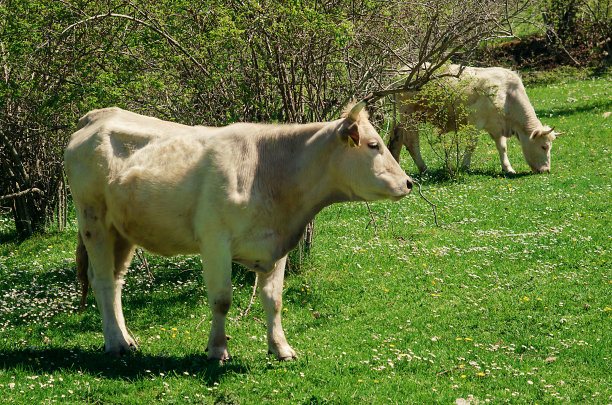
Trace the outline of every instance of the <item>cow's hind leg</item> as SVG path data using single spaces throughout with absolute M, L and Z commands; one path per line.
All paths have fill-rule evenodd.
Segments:
M 421 154 L 420 147 L 419 134 L 418 129 L 414 123 L 406 122 L 406 128 L 402 128 L 402 135 L 404 143 L 417 167 L 421 173 L 425 172 L 428 169 L 423 159 Z
M 297 357 L 296 353 L 289 345 L 286 339 L 281 323 L 282 301 L 282 293 L 285 267 L 287 256 L 276 262 L 274 269 L 268 273 L 260 273 L 258 282 L 260 290 L 260 295 L 264 310 L 266 314 L 268 350 L 271 354 L 275 354 L 279 360 L 289 360 Z
M 122 307 L 122 302 L 121 295 L 124 282 L 123 278 L 132 259 L 135 250 L 135 246 L 117 233 L 115 240 L 114 251 L 114 258 L 115 262 L 114 275 L 115 285 L 113 306 L 114 306 L 118 324 L 122 334 L 125 338 L 131 350 L 137 349 L 137 345 L 128 332 L 125 323 Z
M 212 243 L 206 244 L 206 248 L 202 250 L 202 257 L 204 278 L 208 293 L 209 304 L 212 312 L 212 324 L 207 347 L 208 355 L 208 359 L 222 362 L 231 359 L 228 349 L 227 340 L 227 336 L 225 330 L 226 316 L 231 306 L 232 302 L 231 263 L 231 254 L 228 246 Z
M 120 276 L 125 270 L 125 265 L 132 256 L 128 253 L 132 251 L 113 227 L 107 228 L 104 223 L 105 207 L 95 207 L 89 206 L 79 211 L 79 230 L 82 236 L 88 255 L 89 266 L 88 273 L 89 280 L 92 286 L 102 319 L 105 347 L 105 351 L 115 356 L 119 356 L 125 353 L 135 346 L 135 342 L 130 337 L 126 330 L 121 304 L 121 291 L 122 281 Z M 123 267 L 117 271 L 117 263 L 122 263 Z
M 399 125 L 396 126 L 391 134 L 389 141 L 388 148 L 392 155 L 395 160 L 399 163 L 400 159 L 401 150 L 403 146 L 403 142 L 401 129 Z

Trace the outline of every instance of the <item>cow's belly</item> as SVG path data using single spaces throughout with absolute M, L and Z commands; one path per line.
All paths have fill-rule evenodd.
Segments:
M 166 226 L 162 224 L 141 223 L 133 222 L 127 228 L 123 222 L 116 227 L 120 233 L 134 244 L 142 247 L 151 252 L 165 256 L 173 256 L 179 254 L 194 254 L 200 252 L 199 245 L 197 242 L 186 229 L 174 226 Z
M 199 245 L 193 234 L 191 227 L 186 223 L 177 218 L 173 220 L 166 218 L 162 219 L 157 216 L 137 216 L 113 215 L 112 220 L 114 227 L 129 241 L 154 253 L 166 256 L 171 256 L 179 254 L 183 254 L 200 253 Z
M 196 202 L 193 193 L 179 193 L 180 187 L 176 187 L 166 190 L 158 184 L 152 184 L 142 181 L 131 184 L 110 184 L 107 195 L 107 220 L 127 239 L 133 243 L 155 253 L 168 256 L 191 253 L 200 253 L 199 244 L 194 234 L 193 221 L 193 206 Z

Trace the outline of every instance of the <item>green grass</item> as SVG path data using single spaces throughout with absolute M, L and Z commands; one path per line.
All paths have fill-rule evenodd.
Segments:
M 142 350 L 117 361 L 104 355 L 100 318 L 91 295 L 88 308 L 80 313 L 74 275 L 75 223 L 64 232 L 52 232 L 18 243 L 10 236 L 10 222 L 1 222 L 0 276 L 0 392 L 4 403 L 265 403 L 453 403 L 459 398 L 472 399 L 473 403 L 609 403 L 612 398 L 610 379 L 611 293 L 612 116 L 604 120 L 601 114 L 612 109 L 612 82 L 609 77 L 578 81 L 569 80 L 527 89 L 541 121 L 568 133 L 554 143 L 552 173 L 531 176 L 515 139 L 509 141 L 509 157 L 518 175 L 503 176 L 492 140 L 483 137 L 473 160 L 472 171 L 451 183 L 435 173 L 421 178 L 424 194 L 436 204 L 441 228 L 434 225 L 431 207 L 416 194 L 399 202 L 371 203 L 377 227 L 373 226 L 365 203 L 330 206 L 317 217 L 315 242 L 310 257 L 285 280 L 283 321 L 287 337 L 301 358 L 281 364 L 266 353 L 264 314 L 258 300 L 244 319 L 227 322 L 233 361 L 221 366 L 207 363 L 204 350 L 211 319 L 197 257 L 162 258 L 148 255 L 154 281 L 135 259 L 127 278 L 123 304 L 128 324 Z M 248 304 L 255 275 L 234 269 L 234 304 L 228 316 L 235 319 Z M 416 169 L 405 152 L 403 166 L 413 174 Z M 426 147 L 423 155 L 432 168 L 437 164 Z

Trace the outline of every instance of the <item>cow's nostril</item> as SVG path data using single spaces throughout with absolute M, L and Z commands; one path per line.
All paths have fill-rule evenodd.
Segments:
M 407 181 L 407 186 L 408 190 L 412 190 L 413 184 L 413 183 L 410 179 L 408 180 Z

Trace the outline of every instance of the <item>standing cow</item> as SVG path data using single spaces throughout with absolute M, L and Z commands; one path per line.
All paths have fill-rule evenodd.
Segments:
M 126 330 L 122 309 L 121 294 L 124 274 L 137 245 L 162 255 L 200 253 L 212 314 L 212 325 L 207 348 L 209 359 L 230 359 L 225 330 L 225 321 L 232 302 L 231 263 L 236 261 L 259 273 L 260 294 L 267 321 L 268 350 L 283 360 L 296 357 L 296 353 L 288 344 L 281 325 L 282 291 L 286 255 L 298 242 L 305 226 L 325 206 L 338 202 L 388 199 L 399 200 L 410 192 L 413 182 L 398 165 L 369 121 L 362 102 L 351 108 L 337 121 L 299 125 L 236 124 L 220 128 L 192 127 L 164 121 L 115 108 L 91 111 L 80 120 L 65 153 L 65 166 L 76 208 L 79 231 L 76 266 L 86 295 L 89 280 L 101 312 L 106 351 L 117 356 L 137 346 Z
M 499 154 L 503 171 L 507 173 L 515 173 L 508 159 L 506 142 L 513 134 L 519 139 L 526 162 L 535 173 L 550 172 L 550 154 L 553 140 L 563 133 L 556 133 L 552 128 L 545 126 L 539 121 L 529 100 L 519 76 L 510 70 L 498 67 L 486 68 L 465 67 L 458 79 L 454 77 L 443 78 L 443 85 L 455 86 L 465 97 L 465 105 L 468 110 L 467 122 L 478 129 L 487 131 L 496 144 Z M 419 137 L 416 121 L 409 116 L 416 112 L 428 113 L 428 107 L 412 100 L 415 94 L 407 92 L 399 95 L 397 99 L 401 120 L 394 137 L 390 140 L 389 149 L 398 162 L 402 146 L 405 145 L 418 168 L 422 173 L 427 167 L 421 156 L 419 145 Z M 433 123 L 444 132 L 450 132 L 463 122 L 457 123 L 451 117 L 447 122 Z M 463 167 L 468 168 L 470 164 L 471 154 L 476 145 L 472 145 L 464 156 Z M 460 72 L 460 65 L 450 65 L 445 72 L 455 76 Z

